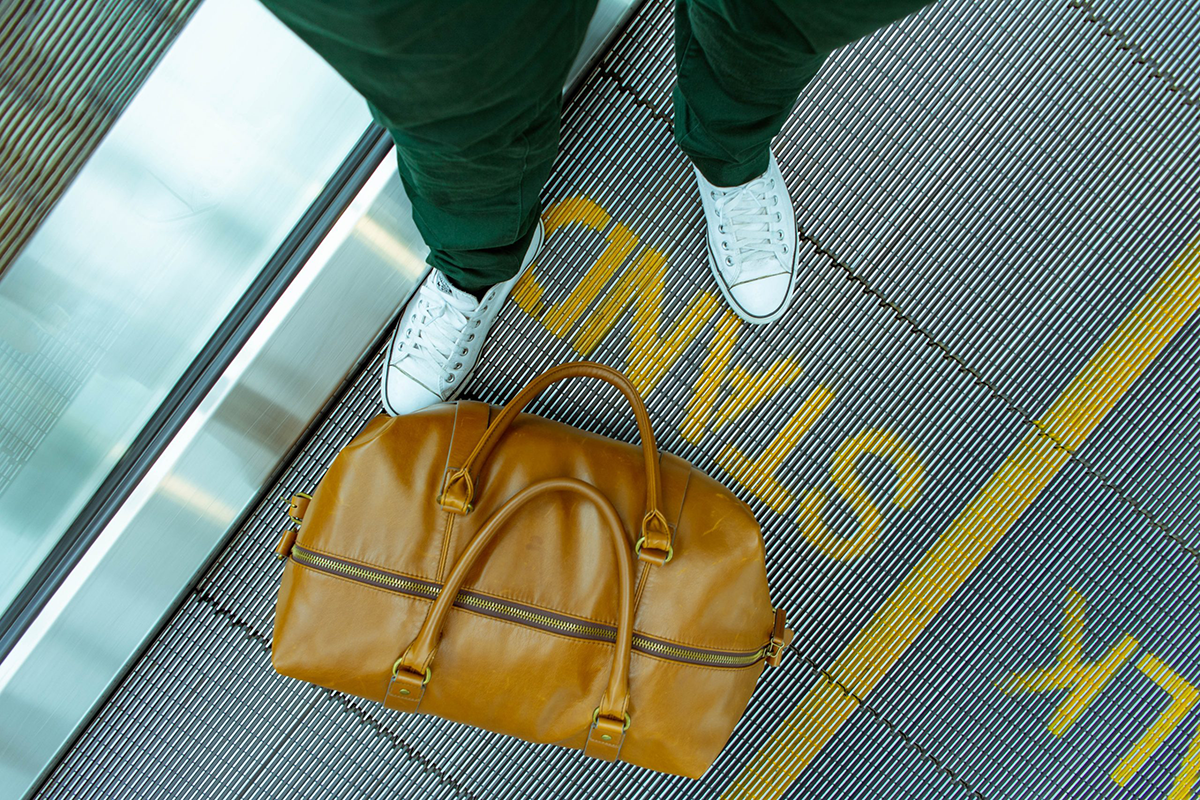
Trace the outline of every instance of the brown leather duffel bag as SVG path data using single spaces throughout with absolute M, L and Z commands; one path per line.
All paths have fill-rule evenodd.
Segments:
M 278 597 L 272 659 L 279 673 L 387 704 L 390 709 L 431 714 L 532 741 L 582 749 L 588 755 L 691 777 L 700 777 L 719 753 L 745 709 L 765 664 L 777 665 L 791 635 L 770 602 L 761 532 L 749 508 L 721 485 L 677 457 L 658 454 L 648 414 L 632 385 L 620 373 L 596 363 L 572 363 L 553 368 L 534 380 L 501 411 L 478 401 L 440 404 L 406 416 L 377 416 L 338 456 L 312 496 L 294 497 L 291 513 L 301 527 L 286 532 L 276 551 L 287 560 Z M 642 441 L 642 449 L 521 412 L 548 384 L 569 377 L 599 378 L 619 388 L 634 409 Z

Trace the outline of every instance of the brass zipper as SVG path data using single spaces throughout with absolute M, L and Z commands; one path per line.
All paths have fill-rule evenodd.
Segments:
M 578 638 L 611 643 L 616 641 L 616 628 L 610 625 L 584 621 L 512 601 L 502 600 L 464 589 L 460 591 L 454 602 L 456 606 L 531 627 Z M 300 565 L 399 593 L 434 600 L 443 588 L 439 583 L 412 578 L 361 565 L 293 546 L 290 557 Z M 681 645 L 633 632 L 633 649 L 662 659 L 707 666 L 736 668 L 750 666 L 765 657 L 766 645 L 753 651 L 722 651 Z

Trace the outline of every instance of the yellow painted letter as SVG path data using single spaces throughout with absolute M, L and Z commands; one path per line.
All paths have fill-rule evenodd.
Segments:
M 1194 736 L 1177 774 L 1172 790 L 1168 796 L 1167 800 L 1190 800 L 1200 771 L 1200 726 L 1197 726 Z
M 1124 786 L 1143 765 L 1200 699 L 1200 692 L 1152 654 L 1146 653 L 1136 667 L 1167 692 L 1173 700 L 1145 733 L 1116 766 L 1111 774 L 1112 779 L 1120 786 Z M 1185 757 L 1185 769 L 1192 755 L 1189 751 L 1189 756 Z
M 658 334 L 664 300 L 667 260 L 662 253 L 652 248 L 646 248 L 631 266 L 624 272 L 600 305 L 587 319 L 573 341 L 573 346 L 581 355 L 588 356 L 615 324 L 619 316 L 631 303 L 634 307 L 626 370 L 628 377 L 643 396 L 649 393 L 695 339 L 702 327 L 715 315 L 718 305 L 716 298 L 708 292 L 698 292 L 690 301 L 682 317 L 676 321 L 673 330 L 665 338 Z
M 830 389 L 820 385 L 808 398 L 756 459 L 751 460 L 731 445 L 727 445 L 717 456 L 717 463 L 742 485 L 749 489 L 777 513 L 784 513 L 795 499 L 774 479 L 774 474 L 833 400 L 836 394 Z
M 799 379 L 803 372 L 800 366 L 790 357 L 779 359 L 763 372 L 753 373 L 738 366 L 731 365 L 733 351 L 737 342 L 742 323 L 732 312 L 726 311 L 716 323 L 716 330 L 687 408 L 687 414 L 680 428 L 681 435 L 689 442 L 697 445 L 708 432 L 715 431 L 761 401 L 773 396 Z M 717 398 L 723 385 L 729 386 L 730 392 L 717 410 Z M 711 419 L 716 409 L 716 420 Z
M 1129 661 L 1138 644 L 1131 635 L 1127 635 L 1109 650 L 1102 659 L 1084 665 L 1081 660 L 1086 604 L 1084 597 L 1074 589 L 1068 589 L 1061 639 L 1057 662 L 1053 667 L 1035 668 L 1022 673 L 1015 673 L 995 685 L 1008 695 L 1015 695 L 1065 689 L 1071 690 L 1047 722 L 1050 731 L 1056 736 L 1062 736 L 1093 700 L 1110 682 L 1118 670 Z
M 924 482 L 925 472 L 916 451 L 888 432 L 878 428 L 863 432 L 843 443 L 833 455 L 831 479 L 840 494 L 852 508 L 859 523 L 859 530 L 848 538 L 839 537 L 825 521 L 823 515 L 826 503 L 826 494 L 819 488 L 811 489 L 801 502 L 799 520 L 807 539 L 828 556 L 838 560 L 848 561 L 870 554 L 878 544 L 883 518 L 878 508 L 871 502 L 856 472 L 856 461 L 864 452 L 887 458 L 900 477 L 891 502 L 904 509 L 911 508 L 919 496 Z
M 615 223 L 606 235 L 609 244 L 599 258 L 588 270 L 566 299 L 547 310 L 542 300 L 545 291 L 530 268 L 514 286 L 513 299 L 525 313 L 541 320 L 544 326 L 557 337 L 563 338 L 636 246 L 637 238 L 623 224 Z M 598 232 L 603 231 L 610 223 L 611 217 L 605 210 L 588 198 L 570 197 L 555 204 L 544 213 L 543 218 L 547 240 L 560 228 L 572 223 L 577 223 Z

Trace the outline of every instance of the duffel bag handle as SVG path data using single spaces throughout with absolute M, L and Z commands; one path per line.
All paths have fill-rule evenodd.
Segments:
M 395 663 L 385 699 L 386 707 L 415 713 L 432 676 L 431 665 L 448 615 L 467 575 L 491 541 L 513 514 L 542 494 L 554 491 L 573 491 L 592 501 L 600 513 L 602 527 L 609 535 L 617 564 L 619 601 L 616 638 L 608 684 L 599 706 L 592 715 L 585 753 L 611 762 L 618 757 L 625 731 L 629 729 L 628 702 L 628 682 L 633 626 L 632 588 L 634 568 L 624 528 L 611 502 L 595 487 L 578 479 L 564 477 L 539 481 L 522 490 L 490 517 L 458 558 L 416 637 Z
M 659 565 L 665 564 L 673 555 L 670 527 L 661 509 L 661 482 L 659 458 L 652 426 L 647 410 L 635 387 L 621 372 L 604 365 L 592 362 L 571 362 L 551 368 L 535 378 L 504 407 L 459 469 L 449 476 L 438 501 L 443 508 L 454 513 L 465 514 L 471 512 L 478 472 L 506 430 L 528 404 L 553 383 L 572 377 L 587 377 L 602 380 L 619 389 L 633 410 L 639 430 L 645 463 L 646 483 L 645 512 L 635 549 L 640 560 Z

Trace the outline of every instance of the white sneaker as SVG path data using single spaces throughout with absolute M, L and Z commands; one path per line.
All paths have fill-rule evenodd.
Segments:
M 736 187 L 717 187 L 708 182 L 699 171 L 695 171 L 707 223 L 710 268 L 725 299 L 741 318 L 750 324 L 764 324 L 777 320 L 788 307 L 795 287 L 797 234 L 794 209 L 776 159 L 772 153 L 767 171 L 757 178 Z
M 481 299 L 454 287 L 439 270 L 431 270 L 403 312 L 391 338 L 387 364 L 383 372 L 381 392 L 383 405 L 388 414 L 396 415 L 407 414 L 436 403 L 454 400 L 461 392 L 477 362 L 483 343 L 511 290 L 538 253 L 544 238 L 544 229 L 540 221 L 517 274 L 509 280 L 492 286 Z

